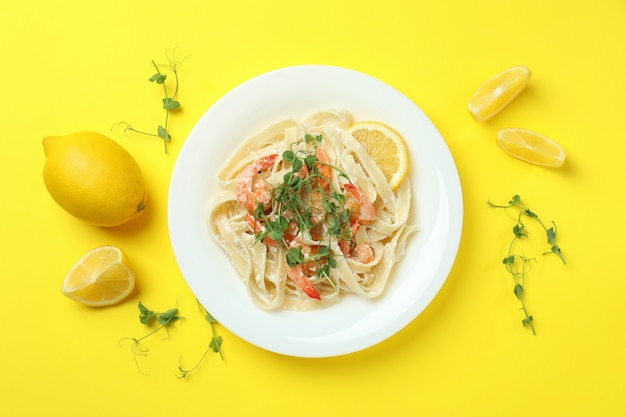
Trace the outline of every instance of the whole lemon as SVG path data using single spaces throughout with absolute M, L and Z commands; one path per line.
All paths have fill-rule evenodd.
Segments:
M 53 136 L 44 138 L 43 142 L 44 152 L 47 158 L 43 172 L 44 182 L 53 199 L 65 210 L 76 217 L 96 225 L 110 227 L 122 224 L 140 215 L 146 207 L 147 191 L 140 168 L 134 159 L 121 145 L 109 138 L 96 132 L 83 131 L 70 134 L 66 136 Z

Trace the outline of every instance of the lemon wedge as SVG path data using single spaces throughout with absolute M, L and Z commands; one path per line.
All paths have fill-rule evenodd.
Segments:
M 103 246 L 91 250 L 81 257 L 66 275 L 61 291 L 66 296 L 83 304 L 96 307 L 112 305 L 121 301 L 129 295 L 135 286 L 135 276 L 129 265 L 127 257 L 120 248 L 112 246 Z
M 479 122 L 487 121 L 498 113 L 508 105 L 527 85 L 531 75 L 530 71 L 526 66 L 519 65 L 507 69 L 491 77 L 478 88 L 471 97 L 468 102 L 468 109 L 473 118 Z
M 541 166 L 556 168 L 562 166 L 566 158 L 566 154 L 563 148 L 559 144 L 547 137 L 538 133 L 526 129 L 518 128 L 508 128 L 498 131 L 496 143 L 502 150 L 511 156 L 529 163 Z

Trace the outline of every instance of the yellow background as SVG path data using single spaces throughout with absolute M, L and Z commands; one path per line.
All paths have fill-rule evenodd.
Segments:
M 626 337 L 623 260 L 626 98 L 626 1 L 475 0 L 366 2 L 326 0 L 303 2 L 284 0 L 248 1 L 1 1 L 0 98 L 1 277 L 0 416 L 201 416 L 439 415 L 456 416 L 626 416 Z M 218 324 L 215 329 L 223 338 L 224 362 L 212 353 L 186 380 L 176 378 L 179 356 L 188 367 L 201 356 L 210 338 L 210 330 L 177 268 L 168 239 L 166 205 L 170 175 L 181 146 L 197 119 L 219 98 L 240 83 L 270 70 L 298 64 L 327 64 L 347 67 L 373 75 L 400 90 L 423 109 L 443 135 L 457 164 L 463 189 L 464 225 L 458 256 L 446 283 L 429 307 L 402 331 L 377 346 L 347 356 L 319 359 L 284 357 L 249 345 Z M 94 227 L 68 216 L 51 198 L 44 187 L 42 137 L 89 129 L 113 136 L 138 160 L 150 189 L 149 209 L 138 221 L 112 230 Z M 556 257 L 539 256 L 526 282 L 526 302 L 535 319 L 537 336 L 522 327 L 512 282 L 500 263 L 514 226 L 503 212 L 486 209 L 486 199 L 504 203 L 515 193 L 545 219 L 558 222 L 558 241 L 569 263 L 564 267 Z M 105 243 L 119 246 L 129 255 L 138 276 L 137 291 L 125 302 L 109 308 L 89 309 L 59 294 L 64 274 L 83 253 Z M 159 140 L 136 135 L 130 140 L 110 130 L 120 120 L 148 130 L 162 123 L 161 90 L 146 80 L 152 75 L 151 58 L 161 63 L 170 49 L 189 56 L 180 68 L 182 111 L 170 118 L 171 142 L 166 156 Z M 527 65 L 533 73 L 529 87 L 507 109 L 486 124 L 477 124 L 467 113 L 466 102 L 474 89 L 490 76 L 517 63 Z M 502 127 L 526 127 L 559 141 L 569 154 L 564 168 L 554 170 L 532 166 L 506 156 L 495 144 L 495 134 Z M 178 305 L 185 320 L 167 333 L 160 332 L 143 342 L 151 352 L 138 360 L 142 374 L 136 366 L 128 343 L 117 346 L 123 337 L 140 337 L 149 330 L 137 320 L 137 301 L 159 311 Z M 541 243 L 526 255 L 542 251 Z

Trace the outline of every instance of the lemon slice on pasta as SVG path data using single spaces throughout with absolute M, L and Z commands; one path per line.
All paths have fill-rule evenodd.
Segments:
M 364 146 L 367 152 L 382 170 L 392 189 L 396 189 L 402 182 L 407 175 L 409 162 L 408 151 L 404 139 L 397 131 L 381 122 L 367 121 L 359 122 L 349 127 L 347 131 Z

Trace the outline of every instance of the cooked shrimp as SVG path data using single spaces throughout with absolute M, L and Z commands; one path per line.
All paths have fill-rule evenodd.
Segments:
M 351 248 L 350 243 L 344 239 L 339 239 L 338 244 L 341 250 L 345 257 L 350 258 L 358 262 L 365 264 L 372 262 L 374 259 L 374 253 L 373 249 L 370 244 L 365 242 L 358 244 Z
M 309 297 L 314 299 L 321 300 L 321 297 L 315 286 L 311 283 L 307 276 L 304 273 L 303 268 L 303 264 L 298 264 L 292 267 L 287 267 L 287 273 L 288 277 L 302 289 Z
M 370 223 L 374 221 L 376 217 L 376 211 L 374 206 L 364 194 L 353 184 L 349 182 L 344 185 L 345 190 L 349 193 L 345 206 L 350 212 L 350 227 L 351 235 L 353 239 L 356 234 L 362 225 Z M 338 243 L 343 255 L 361 263 L 371 263 L 374 259 L 374 254 L 373 249 L 369 243 L 365 242 L 357 244 L 353 240 L 348 241 L 339 238 Z
M 321 241 L 323 238 L 325 233 L 323 224 L 319 223 L 315 225 L 308 231 L 312 240 L 317 241 Z
M 289 242 L 289 248 L 299 248 L 304 258 L 305 262 L 287 268 L 288 276 L 290 278 L 311 298 L 321 299 L 314 285 L 310 282 L 309 277 L 315 275 L 319 266 L 328 262 L 324 259 L 314 261 L 310 260 L 311 257 L 318 254 L 319 249 L 319 245 L 310 245 L 303 243 L 301 234 L 298 234 L 294 239 Z
M 262 204 L 264 211 L 270 210 L 272 200 L 271 185 L 265 181 L 256 181 L 256 176 L 261 173 L 268 170 L 273 166 L 277 156 L 275 153 L 261 158 L 248 166 L 240 173 L 237 180 L 236 195 L 238 202 L 251 213 L 254 213 L 259 203 Z
M 282 216 L 288 220 L 287 230 L 284 231 L 283 236 L 284 240 L 289 243 L 293 240 L 298 236 L 299 232 L 298 222 L 296 214 L 291 210 L 285 210 L 282 215 Z
M 329 185 L 329 179 L 331 178 L 332 170 L 330 164 L 329 166 L 330 160 L 328 155 L 324 149 L 318 147 L 316 150 L 316 157 L 318 162 L 314 163 L 314 168 L 318 171 L 320 178 L 315 178 L 313 182 L 314 185 L 319 184 L 324 190 L 328 189 Z
M 343 185 L 345 189 L 349 194 L 346 203 L 346 207 L 351 211 L 351 220 L 356 220 L 361 224 L 365 224 L 373 222 L 376 217 L 376 210 L 372 202 L 352 183 L 349 182 Z
M 352 259 L 365 264 L 372 262 L 374 259 L 374 253 L 373 249 L 369 243 L 364 242 L 356 245 L 351 251 L 350 255 L 351 255 Z
M 349 256 L 351 251 L 350 244 L 349 242 L 342 238 L 341 238 L 337 240 L 340 249 L 344 256 L 348 257 Z
M 312 191 L 308 193 L 308 203 L 310 211 L 310 218 L 312 225 L 316 225 L 324 221 L 326 217 L 326 211 L 324 207 L 324 193 L 317 191 Z

